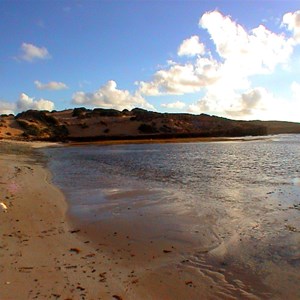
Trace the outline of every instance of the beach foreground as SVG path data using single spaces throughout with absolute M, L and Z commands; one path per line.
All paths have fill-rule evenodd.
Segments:
M 30 146 L 18 143 L 12 143 L 6 144 L 1 142 L 0 164 L 1 174 L 0 183 L 1 201 L 7 208 L 2 207 L 1 216 L 1 240 L 0 249 L 1 263 L 0 268 L 1 300 L 34 299 L 159 299 L 182 299 L 186 297 L 190 299 L 216 299 L 233 298 L 225 293 L 228 289 L 241 296 L 242 289 L 238 290 L 229 284 L 218 273 L 214 274 L 218 284 L 210 277 L 190 266 L 179 266 L 181 257 L 172 255 L 172 249 L 162 249 L 163 245 L 152 247 L 153 255 L 144 261 L 140 260 L 148 246 L 133 249 L 135 254 L 130 253 L 124 254 L 128 247 L 124 242 L 124 238 L 120 237 L 119 249 L 108 248 L 110 239 L 115 239 L 116 234 L 110 234 L 115 229 L 111 227 L 102 227 L 101 236 L 108 237 L 106 241 L 97 245 L 86 238 L 84 227 L 72 227 L 66 218 L 67 206 L 62 193 L 50 183 L 51 175 L 34 157 Z M 257 297 L 249 295 L 245 291 L 245 297 L 253 300 Z M 128 231 L 135 229 L 124 228 L 124 233 Z M 207 272 L 214 273 L 207 268 Z
M 16 154 L 22 145 L 17 144 L 9 148 L 14 154 L 0 153 L 0 164 L 1 176 L 0 181 L 1 201 L 8 209 L 2 208 L 0 220 L 1 225 L 0 264 L 0 300 L 36 299 L 112 299 L 113 295 L 118 295 L 123 292 L 114 272 L 108 263 L 106 258 L 99 254 L 88 242 L 80 239 L 66 221 L 65 216 L 67 207 L 62 193 L 49 183 L 50 175 L 45 169 L 32 158 L 30 149 L 26 149 L 28 153 Z
M 237 232 L 223 242 L 214 232 L 212 225 L 214 221 L 209 214 L 204 214 L 199 225 L 192 215 L 174 215 L 167 212 L 159 215 L 164 217 L 159 220 L 154 207 L 142 208 L 140 203 L 114 207 L 114 203 L 124 198 L 139 198 L 144 191 L 135 191 L 135 195 L 127 192 L 120 192 L 108 197 L 109 205 L 100 212 L 102 216 L 118 212 L 115 217 L 93 221 L 92 214 L 87 221 L 80 221 L 69 214 L 66 200 L 61 192 L 51 184 L 51 175 L 46 168 L 42 156 L 33 150 L 34 142 L 29 145 L 0 142 L 0 200 L 3 204 L 0 214 L 1 237 L 0 252 L 0 300 L 19 299 L 271 299 L 281 299 L 285 294 L 291 299 L 297 299 L 299 293 L 295 289 L 297 277 L 294 273 L 287 274 L 290 269 L 286 265 L 286 272 L 275 269 L 275 265 L 268 260 L 264 264 L 264 270 L 273 275 L 267 277 L 268 282 L 253 272 L 252 264 L 254 260 L 247 259 L 246 269 L 240 264 L 233 263 L 232 256 L 238 261 L 240 254 L 248 256 L 254 248 L 245 235 Z M 179 230 L 178 224 L 197 225 L 193 231 Z M 284 286 L 293 287 L 289 292 L 284 290 Z M 293 239 L 297 238 L 297 233 L 291 232 Z M 251 224 L 251 232 L 257 228 Z M 264 246 L 259 246 L 260 252 L 264 250 Z M 276 294 L 274 290 L 274 286 L 278 286 Z M 292 213 L 298 212 L 293 208 Z

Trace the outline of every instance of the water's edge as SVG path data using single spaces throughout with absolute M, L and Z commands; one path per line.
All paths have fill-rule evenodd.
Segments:
M 71 169 L 63 168 L 70 171 L 75 191 L 66 184 L 63 189 L 69 206 L 69 215 L 71 223 L 85 228 L 85 234 L 96 244 L 104 244 L 108 253 L 113 253 L 112 260 L 124 268 L 129 268 L 133 265 L 139 265 L 143 268 L 149 268 L 146 262 L 151 261 L 151 266 L 156 260 L 156 271 L 163 265 L 175 265 L 184 273 L 189 268 L 206 275 L 221 286 L 230 285 L 222 292 L 238 297 L 244 292 L 264 298 L 271 297 L 280 299 L 284 294 L 287 286 L 292 289 L 290 298 L 297 297 L 297 276 L 288 279 L 288 273 L 297 271 L 297 245 L 300 236 L 292 230 L 297 227 L 299 189 L 280 177 L 271 180 L 267 177 L 261 182 L 269 182 L 268 186 L 264 186 L 254 178 L 248 188 L 239 189 L 236 182 L 227 190 L 223 190 L 218 202 L 213 208 L 219 217 L 215 216 L 209 204 L 201 204 L 201 223 L 199 223 L 199 215 L 189 209 L 194 206 L 195 195 L 173 187 L 181 181 L 167 182 L 167 189 L 148 180 L 147 174 L 160 176 L 139 159 L 141 153 L 151 154 L 154 146 L 146 151 L 138 145 L 128 147 L 136 149 L 129 165 L 126 164 L 128 146 L 112 146 L 99 149 L 95 146 L 76 147 L 63 154 L 62 162 L 75 155 L 77 160 Z M 106 157 L 104 161 L 100 160 L 101 172 L 105 173 L 106 178 L 96 172 L 101 184 L 92 180 L 87 168 L 91 168 L 98 164 L 94 151 L 99 151 Z M 116 169 L 120 172 L 116 178 L 107 177 L 113 174 L 111 167 L 105 165 L 112 152 L 115 158 L 124 156 L 124 162 L 119 160 Z M 245 209 L 241 206 L 244 202 L 232 202 L 228 207 L 229 211 L 223 210 L 229 199 L 243 199 L 254 193 Z M 135 162 L 143 167 L 142 172 L 128 169 Z M 59 157 L 51 149 L 49 161 Z M 124 252 L 121 263 L 117 257 L 120 251 Z M 184 199 L 188 196 L 194 201 L 187 203 Z M 84 188 L 79 186 L 84 182 L 89 183 Z M 125 162 L 125 173 L 120 164 Z M 168 180 L 174 175 L 168 171 Z M 149 252 L 155 259 L 149 261 Z M 76 179 L 79 173 L 80 179 L 77 186 Z M 242 176 L 241 182 L 250 179 Z M 257 263 L 263 263 L 262 267 L 257 268 Z M 142 183 L 136 180 L 136 176 L 142 179 Z M 128 171 L 132 172 L 127 182 Z M 253 185 L 258 185 L 259 189 L 253 189 Z M 244 192 L 237 196 L 235 191 Z M 223 279 L 220 285 L 220 275 Z M 256 143 L 251 146 L 257 148 Z M 226 226 L 229 221 L 231 227 Z M 163 183 L 163 177 L 159 180 Z M 184 181 L 180 187 L 184 187 Z M 255 217 L 258 212 L 259 218 Z

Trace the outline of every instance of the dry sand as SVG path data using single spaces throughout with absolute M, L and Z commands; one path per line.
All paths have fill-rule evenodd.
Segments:
M 230 269 L 227 275 L 222 266 L 216 267 L 204 260 L 202 254 L 187 260 L 182 254 L 175 242 L 146 240 L 138 246 L 131 237 L 132 233 L 143 235 L 142 226 L 139 230 L 139 217 L 122 224 L 103 224 L 94 232 L 86 225 L 75 224 L 66 217 L 67 207 L 63 194 L 51 184 L 51 176 L 44 166 L 34 158 L 30 149 L 23 145 L 12 143 L 7 151 L 0 151 L 0 200 L 7 208 L 0 211 L 1 238 L 0 243 L 0 300 L 37 299 L 166 299 L 268 299 L 270 295 L 262 287 L 263 293 L 258 292 L 261 287 L 256 285 L 254 290 L 252 285 L 253 281 L 250 275 L 242 280 L 230 280 Z M 150 228 L 152 224 L 145 224 Z M 0 141 L 0 147 L 4 145 Z
M 65 216 L 67 207 L 62 193 L 49 183 L 50 175 L 42 165 L 36 163 L 25 154 L 6 154 L 0 153 L 0 201 L 7 205 L 7 210 L 0 211 L 1 238 L 0 243 L 0 300 L 35 299 L 113 299 L 113 295 L 122 295 L 122 287 L 118 280 L 117 275 L 112 270 L 106 258 L 85 241 L 80 239 L 66 221 Z

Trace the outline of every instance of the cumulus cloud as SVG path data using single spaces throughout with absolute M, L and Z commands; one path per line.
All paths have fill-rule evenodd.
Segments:
M 266 89 L 261 87 L 257 87 L 242 94 L 239 98 L 236 107 L 230 109 L 232 110 L 227 111 L 228 116 L 243 119 L 250 119 L 273 120 L 281 120 L 285 121 L 288 120 L 292 121 L 299 122 L 299 114 L 300 104 L 298 100 L 293 101 L 289 101 L 286 99 L 278 98 L 272 93 Z
M 21 59 L 30 62 L 36 61 L 37 60 L 41 60 L 48 59 L 51 57 L 48 51 L 45 47 L 38 47 L 32 44 L 28 43 L 22 43 L 21 48 L 22 52 L 18 59 Z
M 251 87 L 251 76 L 259 74 L 271 74 L 278 65 L 285 65 L 293 52 L 294 45 L 291 39 L 287 38 L 283 35 L 274 33 L 261 25 L 247 32 L 241 25 L 234 22 L 230 17 L 222 15 L 219 11 L 207 12 L 200 18 L 199 25 L 208 31 L 215 46 L 220 59 L 219 78 L 216 82 L 205 88 L 206 94 L 198 101 L 188 106 L 188 111 L 195 113 L 208 113 L 226 116 L 231 118 L 248 119 L 254 118 L 269 119 L 271 115 L 279 119 L 283 116 L 287 117 L 296 106 L 292 104 L 283 108 L 285 102 L 281 99 L 278 99 L 271 93 L 262 87 Z M 293 83 L 292 88 L 295 94 L 299 87 L 297 83 Z
M 283 64 L 287 62 L 293 51 L 293 46 L 290 40 L 283 35 L 274 33 L 270 31 L 262 25 L 247 32 L 243 27 L 232 20 L 229 16 L 225 16 L 217 11 L 213 11 L 204 14 L 200 19 L 199 26 L 207 30 L 210 35 L 212 40 L 216 46 L 216 50 L 219 55 L 224 61 L 224 65 L 228 65 L 245 77 L 255 74 L 271 73 L 278 64 Z
M 212 84 L 205 87 L 205 95 L 198 101 L 188 106 L 188 111 L 194 113 L 208 113 L 243 119 L 259 118 L 264 119 L 274 118 L 281 119 L 284 117 L 291 120 L 293 112 L 300 105 L 295 102 L 287 104 L 287 100 L 277 98 L 263 87 L 251 87 L 251 76 L 261 74 L 272 74 L 277 66 L 281 65 L 284 67 L 288 62 L 293 52 L 295 44 L 291 38 L 288 38 L 282 34 L 276 34 L 261 25 L 247 32 L 241 25 L 234 22 L 230 17 L 222 15 L 219 11 L 212 11 L 204 14 L 200 19 L 199 26 L 207 30 L 210 35 L 220 59 L 219 76 L 218 80 Z M 294 36 L 296 36 L 295 31 L 297 27 L 297 21 L 298 13 L 285 15 L 285 23 L 291 24 L 289 29 L 294 31 Z M 291 88 L 295 99 L 296 94 L 300 95 L 300 85 L 294 81 Z
M 265 119 L 268 111 L 276 102 L 273 95 L 264 88 L 262 87 L 257 87 L 248 90 L 242 93 L 238 93 L 234 91 L 230 91 L 232 92 L 224 95 L 222 99 L 219 95 L 211 91 L 205 95 L 202 99 L 188 107 L 189 111 L 195 113 L 210 113 L 230 117 L 244 119 L 248 119 L 252 117 L 259 116 Z
M 169 103 L 165 103 L 161 104 L 161 107 L 172 109 L 183 109 L 186 105 L 185 103 L 180 101 L 176 101 L 176 102 Z
M 13 114 L 16 107 L 17 106 L 13 103 L 8 102 L 4 101 L 0 101 L 0 115 L 3 114 Z
M 205 53 L 205 48 L 203 43 L 200 43 L 199 38 L 198 36 L 193 36 L 188 39 L 184 40 L 178 49 L 178 55 L 181 56 L 190 56 L 201 55 Z
M 25 111 L 30 109 L 37 110 L 46 110 L 50 111 L 54 109 L 54 104 L 52 101 L 43 99 L 35 100 L 36 99 L 30 97 L 26 94 L 25 93 L 21 93 L 17 101 L 13 103 L 12 102 L 0 101 L 0 114 L 13 114 L 17 112 L 20 112 Z
M 140 94 L 136 93 L 132 95 L 128 90 L 123 90 L 117 89 L 117 85 L 114 80 L 109 81 L 99 89 L 93 93 L 86 93 L 81 91 L 73 94 L 72 101 L 75 104 L 86 105 L 95 107 L 112 108 L 121 110 L 124 109 L 131 109 L 135 107 L 139 107 L 147 109 L 154 109 L 154 107 L 145 100 Z
M 68 87 L 65 83 L 61 82 L 52 81 L 47 83 L 41 83 L 40 81 L 36 80 L 34 83 L 37 89 L 42 90 L 59 90 L 68 89 Z
M 21 93 L 18 100 L 16 104 L 16 107 L 18 111 L 25 111 L 30 109 L 39 110 L 46 110 L 50 111 L 54 109 L 54 103 L 51 101 L 43 99 L 35 100 L 24 93 Z
M 191 93 L 199 91 L 200 89 L 213 83 L 218 79 L 219 75 L 219 64 L 214 60 L 210 58 L 199 57 L 194 64 L 190 63 L 184 64 L 175 64 L 171 65 L 168 69 L 163 69 L 156 72 L 153 77 L 153 80 L 149 82 L 139 82 L 140 87 L 139 92 L 145 95 L 151 96 L 155 96 L 165 94 L 175 94 L 180 95 L 186 93 Z
M 188 111 L 196 114 L 205 113 L 217 115 L 230 118 L 245 120 L 253 119 L 268 120 L 280 120 L 284 121 L 288 120 L 292 121 L 299 122 L 299 116 L 300 104 L 299 97 L 294 99 L 293 101 L 283 98 L 276 97 L 274 94 L 263 87 L 254 87 L 240 93 L 232 91 L 231 96 L 225 94 L 223 99 L 211 92 L 206 94 L 202 99 L 188 106 Z M 295 84 L 294 87 L 299 88 Z
M 268 93 L 266 89 L 261 87 L 258 87 L 245 92 L 241 94 L 235 102 L 226 112 L 229 116 L 238 117 L 248 117 L 253 116 L 259 114 L 263 111 L 265 111 L 272 101 L 273 96 L 269 93 Z
M 295 112 L 300 105 L 295 101 L 293 102 L 278 98 L 263 87 L 252 87 L 252 77 L 256 75 L 272 75 L 281 67 L 285 71 L 293 52 L 296 44 L 300 42 L 300 11 L 286 14 L 283 18 L 282 24 L 293 32 L 293 38 L 280 34 L 271 31 L 261 24 L 255 28 L 248 30 L 233 20 L 230 16 L 226 16 L 218 11 L 212 11 L 204 14 L 199 21 L 199 27 L 207 31 L 215 48 L 212 52 L 202 44 L 197 36 L 193 36 L 183 41 L 178 49 L 178 56 L 197 56 L 195 60 L 184 63 L 178 63 L 174 60 L 166 66 L 161 66 L 159 70 L 155 72 L 151 80 L 138 82 L 140 94 L 148 96 L 170 95 L 174 94 L 180 95 L 202 91 L 205 95 L 198 101 L 185 107 L 189 112 L 198 113 L 203 112 L 241 119 L 259 118 L 264 119 L 276 118 L 282 121 L 283 117 L 290 120 L 292 115 L 296 116 Z M 291 87 L 295 99 L 299 99 L 300 91 L 300 84 L 295 82 Z M 182 109 L 184 103 L 176 103 L 162 104 L 161 107 Z
M 296 43 L 300 43 L 300 10 L 297 11 L 293 13 L 291 12 L 287 13 L 283 16 L 282 25 L 287 27 L 292 33 L 293 31 L 293 36 Z
M 262 25 L 248 31 L 229 17 L 217 11 L 212 11 L 204 14 L 199 21 L 199 26 L 207 31 L 214 45 L 217 55 L 213 56 L 211 52 L 200 42 L 198 36 L 193 36 L 183 41 L 178 49 L 178 56 L 189 56 L 198 55 L 194 61 L 185 63 L 178 63 L 174 62 L 158 70 L 153 76 L 151 80 L 138 82 L 140 94 L 148 96 L 171 95 L 180 95 L 202 91 L 204 95 L 201 100 L 186 107 L 189 112 L 213 112 L 224 115 L 237 116 L 250 116 L 259 111 L 263 111 L 263 99 L 272 99 L 262 88 L 251 88 L 251 76 L 263 74 L 267 75 L 273 73 L 278 66 L 286 66 L 293 52 L 295 43 L 284 35 L 272 32 Z M 297 28 L 294 13 L 290 22 L 293 29 Z

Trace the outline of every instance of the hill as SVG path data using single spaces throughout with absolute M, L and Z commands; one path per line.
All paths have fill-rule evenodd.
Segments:
M 83 107 L 61 111 L 39 111 L 31 110 L 15 115 L 2 115 L 0 118 L 0 138 L 24 140 L 65 141 L 75 141 L 79 142 L 83 141 L 147 139 L 182 138 L 205 137 L 226 137 L 253 136 L 283 133 L 300 133 L 300 123 L 273 121 L 239 121 L 203 114 L 198 115 L 186 114 L 181 114 L 159 113 L 136 108 L 130 111 L 126 110 L 120 111 L 112 109 L 105 109 L 97 108 L 92 110 Z

